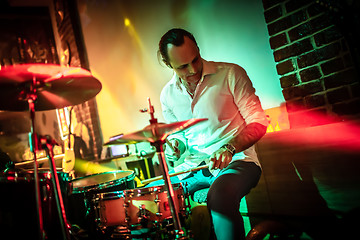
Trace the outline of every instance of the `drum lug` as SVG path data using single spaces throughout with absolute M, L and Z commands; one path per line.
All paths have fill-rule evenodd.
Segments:
M 101 223 L 101 218 L 100 217 L 96 217 L 95 220 L 96 225 L 97 224 Z M 104 222 L 106 223 L 106 219 Z
M 49 193 L 51 192 L 51 188 L 50 184 L 48 184 L 46 183 L 43 187 L 43 200 L 41 201 L 45 202 L 49 201 L 47 200 L 51 201 L 51 195 Z
M 124 217 L 126 218 L 124 219 L 126 223 L 130 221 L 131 220 L 129 216 L 126 216 L 128 217 Z
M 102 233 L 106 233 L 105 232 L 107 229 L 107 227 L 103 225 L 102 224 L 99 228 L 99 229 Z
M 112 239 L 132 239 L 131 235 L 131 231 L 126 227 L 124 226 L 119 226 L 115 228 L 110 237 Z
M 138 219 L 146 219 L 148 216 L 148 212 L 145 205 L 143 204 L 139 206 Z

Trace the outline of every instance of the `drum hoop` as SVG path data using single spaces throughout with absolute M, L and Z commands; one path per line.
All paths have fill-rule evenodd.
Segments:
M 141 188 L 127 189 L 119 191 L 110 192 L 102 193 L 97 194 L 97 197 L 105 200 L 116 199 L 124 197 L 128 197 L 128 198 L 141 196 L 154 193 L 161 193 L 166 191 L 165 189 L 165 185 L 160 185 L 156 186 L 146 187 Z M 184 189 L 183 188 L 181 183 L 174 183 L 173 185 L 172 183 L 174 190 Z
M 101 172 L 103 173 L 94 174 L 74 179 L 70 182 L 78 181 L 99 175 L 110 174 L 122 172 L 126 172 L 130 173 L 129 175 L 116 179 L 101 183 L 88 186 L 82 186 L 74 188 L 73 187 L 72 193 L 80 193 L 89 192 L 95 190 L 100 190 L 104 189 L 121 184 L 125 182 L 131 181 L 135 179 L 135 172 L 131 170 L 115 170 L 117 171 Z
M 109 200 L 123 198 L 125 197 L 124 192 L 125 191 L 115 191 L 113 192 L 98 193 L 97 192 L 95 200 L 96 199 L 97 200 L 101 199 L 104 200 Z
M 18 182 L 16 181 L 24 182 L 22 181 L 29 182 L 35 180 L 34 177 L 34 170 L 30 169 L 32 170 L 27 170 L 11 171 L 0 175 L 0 181 L 11 182 Z M 46 181 L 52 179 L 48 177 L 51 172 L 52 171 L 48 170 L 38 169 L 38 173 L 39 181 Z M 65 172 L 59 171 L 59 167 L 57 170 L 58 177 L 63 179 L 63 180 L 68 182 L 72 180 L 70 174 Z

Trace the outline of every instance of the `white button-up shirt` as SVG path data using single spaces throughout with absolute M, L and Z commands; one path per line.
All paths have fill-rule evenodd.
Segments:
M 180 78 L 175 74 L 170 81 L 166 84 L 161 93 L 160 99 L 162 107 L 163 115 L 167 123 L 187 120 L 193 118 L 207 118 L 208 120 L 199 123 L 179 133 L 173 134 L 169 138 L 177 138 L 184 142 L 191 154 L 210 155 L 232 139 L 243 130 L 246 125 L 255 122 L 268 126 L 268 121 L 262 108 L 259 98 L 255 95 L 255 91 L 247 74 L 243 68 L 237 65 L 229 63 L 213 62 L 209 62 L 202 59 L 203 63 L 203 70 L 202 77 L 197 85 L 193 98 L 187 91 L 185 87 L 181 82 Z M 242 152 L 235 154 L 232 160 L 241 160 L 254 162 L 260 166 L 254 146 L 251 147 Z

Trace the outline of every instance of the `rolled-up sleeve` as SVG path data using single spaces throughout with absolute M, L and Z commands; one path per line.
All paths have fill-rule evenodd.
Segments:
M 233 94 L 235 103 L 237 106 L 240 113 L 244 119 L 247 125 L 254 122 L 259 123 L 265 126 L 269 126 L 269 122 L 263 109 L 259 97 L 255 93 L 255 89 L 245 70 L 239 66 L 237 66 L 230 71 L 229 84 L 230 90 Z

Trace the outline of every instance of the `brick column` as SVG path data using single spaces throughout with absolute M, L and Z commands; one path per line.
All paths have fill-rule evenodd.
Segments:
M 354 53 L 356 45 L 349 45 L 349 31 L 341 28 L 341 9 L 330 6 L 320 1 L 306 0 L 263 0 L 264 14 L 270 38 L 270 45 L 273 52 L 284 98 L 289 116 L 290 127 L 294 128 L 326 124 L 331 122 L 360 117 L 360 97 L 358 71 L 359 67 L 357 62 L 358 52 Z
M 81 25 L 76 1 L 68 0 L 55 0 L 55 10 L 58 14 L 60 10 L 62 17 L 57 17 L 57 24 L 60 37 L 63 46 L 67 46 L 69 53 L 69 66 L 80 67 L 88 70 L 90 69 L 86 51 L 86 49 L 82 33 Z M 77 105 L 74 109 L 77 121 L 83 124 L 88 128 L 90 140 L 89 145 L 90 146 L 88 159 L 98 159 L 100 156 L 103 142 L 97 108 L 96 99 L 90 99 L 90 100 L 82 104 Z

